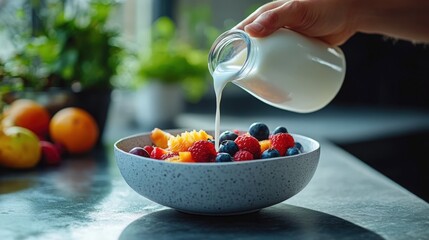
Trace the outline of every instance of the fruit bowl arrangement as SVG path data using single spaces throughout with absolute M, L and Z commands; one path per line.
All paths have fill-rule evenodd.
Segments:
M 31 99 L 17 99 L 10 104 L 6 109 L 0 112 L 0 167 L 4 167 L 12 169 L 29 169 L 39 166 L 48 166 L 59 165 L 62 159 L 65 154 L 83 154 L 90 151 L 94 147 L 99 136 L 99 132 L 97 124 L 95 120 L 90 113 L 80 108 L 74 107 L 66 107 L 51 115 L 48 111 L 46 107 Z
M 220 143 L 218 148 L 214 147 L 213 131 L 191 131 L 180 129 L 166 131 L 158 129 L 148 132 L 126 137 L 117 141 L 114 145 L 115 158 L 121 174 L 129 186 L 139 194 L 157 203 L 183 212 L 206 215 L 232 215 L 253 212 L 279 203 L 288 199 L 298 193 L 308 184 L 315 172 L 318 164 L 320 153 L 320 146 L 318 142 L 312 139 L 301 135 L 284 132 L 274 132 L 267 134 L 252 130 L 252 126 L 261 123 L 257 123 L 252 125 L 249 131 L 224 131 L 218 139 L 227 138 Z M 259 136 L 265 139 L 259 140 L 254 136 Z M 259 150 L 257 150 L 254 143 L 258 143 Z

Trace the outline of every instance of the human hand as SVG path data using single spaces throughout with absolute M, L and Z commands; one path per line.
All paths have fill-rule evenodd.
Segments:
M 264 37 L 269 35 L 280 28 L 285 27 L 310 37 L 318 38 L 332 45 L 340 45 L 357 32 L 357 25 L 352 13 L 353 7 L 352 5 L 353 1 L 347 0 L 281 0 L 268 3 L 262 6 L 248 17 L 238 24 L 235 28 L 244 30 L 254 37 Z
M 412 0 L 408 1 L 398 0 L 279 0 L 265 4 L 235 27 L 244 30 L 254 37 L 264 37 L 269 35 L 278 29 L 283 27 L 288 28 L 307 36 L 320 39 L 332 45 L 341 45 L 357 32 L 381 34 L 395 38 L 407 40 L 418 43 L 429 43 L 429 0 Z

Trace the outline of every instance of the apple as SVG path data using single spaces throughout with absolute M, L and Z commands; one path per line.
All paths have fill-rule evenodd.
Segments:
M 0 130 L 0 164 L 6 167 L 18 169 L 24 169 L 31 168 L 37 165 L 41 158 L 41 148 L 39 139 L 36 134 L 29 130 L 22 127 L 14 126 L 12 127 L 8 127 Z
M 48 166 L 54 165 L 58 165 L 61 161 L 61 153 L 59 148 L 54 144 L 48 141 L 47 141 L 41 140 L 43 141 L 40 141 L 42 153 L 42 158 L 41 160 L 44 165 L 50 165 Z

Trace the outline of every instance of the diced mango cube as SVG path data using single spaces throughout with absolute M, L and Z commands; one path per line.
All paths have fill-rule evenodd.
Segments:
M 192 157 L 192 156 L 191 152 L 186 151 L 184 152 L 179 152 L 179 155 L 181 162 L 195 162 Z
M 261 140 L 263 141 L 259 141 L 259 142 L 261 149 L 261 153 L 263 153 L 263 152 L 271 147 L 271 141 L 269 140 Z
M 184 162 L 182 163 L 191 162 L 195 162 L 192 158 L 192 157 L 191 153 L 186 151 L 187 152 L 179 152 L 179 155 L 177 156 L 175 156 L 165 159 L 165 161 L 170 162 Z
M 158 128 L 154 128 L 151 133 L 151 139 L 154 145 L 161 148 L 165 148 L 164 149 L 168 147 L 168 141 L 171 136 L 172 138 L 172 135 Z

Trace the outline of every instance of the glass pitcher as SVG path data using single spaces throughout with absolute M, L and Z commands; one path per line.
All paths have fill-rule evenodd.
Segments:
M 345 56 L 340 48 L 331 46 L 319 40 L 307 37 L 288 29 L 282 28 L 267 37 L 261 38 L 255 38 L 240 30 L 230 30 L 220 35 L 213 44 L 210 50 L 208 60 L 208 68 L 214 80 L 215 88 L 223 89 L 227 82 L 232 82 L 257 98 L 270 105 L 287 110 L 301 113 L 312 112 L 322 108 L 332 101 L 342 86 L 345 74 Z

